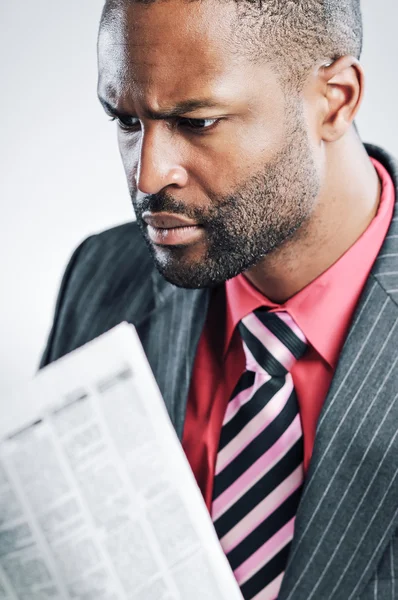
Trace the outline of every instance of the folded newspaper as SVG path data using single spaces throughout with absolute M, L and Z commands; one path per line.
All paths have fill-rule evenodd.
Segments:
M 0 600 L 242 600 L 242 596 L 221 548 L 200 492 L 176 435 L 134 328 L 125 323 L 46 368 L 31 382 L 9 399 L 7 415 L 2 415 L 0 427 Z

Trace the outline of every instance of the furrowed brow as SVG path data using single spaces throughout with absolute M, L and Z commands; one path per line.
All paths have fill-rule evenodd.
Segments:
M 205 108 L 216 108 L 222 106 L 212 99 L 195 99 L 179 102 L 173 107 L 167 110 L 155 111 L 151 109 L 145 109 L 145 114 L 149 119 L 156 120 L 164 120 L 178 117 L 191 112 Z M 107 113 L 117 117 L 118 116 L 130 116 L 126 112 L 118 110 L 105 100 L 99 96 L 99 99 L 104 108 Z
M 168 119 L 178 117 L 191 112 L 202 109 L 207 108 L 215 108 L 219 106 L 215 101 L 208 99 L 191 100 L 183 101 L 178 103 L 173 107 L 168 110 L 160 111 L 155 111 L 148 109 L 145 111 L 148 117 L 155 120 L 162 119 Z

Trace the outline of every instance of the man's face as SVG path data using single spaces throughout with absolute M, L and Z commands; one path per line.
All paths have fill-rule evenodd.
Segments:
M 269 64 L 254 64 L 230 42 L 230 33 L 235 27 L 235 2 L 185 2 L 181 0 L 169 0 L 148 5 L 128 2 L 101 32 L 99 42 L 99 95 L 107 112 L 119 120 L 119 144 L 137 220 L 159 270 L 170 282 L 183 287 L 203 287 L 216 285 L 249 269 L 295 234 L 310 217 L 319 189 L 319 175 L 302 105 L 298 97 L 288 94 Z

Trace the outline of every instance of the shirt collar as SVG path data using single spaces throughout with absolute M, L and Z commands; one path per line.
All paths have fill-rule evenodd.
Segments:
M 382 184 L 381 200 L 377 214 L 367 229 L 349 250 L 335 263 L 321 275 L 283 304 L 274 303 L 252 286 L 243 274 L 226 282 L 227 311 L 224 356 L 227 352 L 235 329 L 242 318 L 259 307 L 265 307 L 271 311 L 282 310 L 287 311 L 303 332 L 308 341 L 329 365 L 334 369 L 343 345 L 350 322 L 364 286 L 383 243 L 391 221 L 395 202 L 395 189 L 389 173 L 377 160 L 371 158 Z

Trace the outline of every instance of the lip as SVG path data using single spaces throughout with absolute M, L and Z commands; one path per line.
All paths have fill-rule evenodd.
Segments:
M 200 225 L 198 223 L 183 216 L 165 212 L 155 213 L 145 212 L 142 217 L 146 224 L 151 226 L 157 229 L 163 229 L 167 230 L 175 228 L 184 227 L 195 227 Z
M 186 246 L 195 243 L 203 236 L 204 228 L 196 222 L 179 215 L 164 212 L 160 213 L 152 213 L 146 212 L 141 216 L 147 225 L 147 233 L 152 243 L 159 246 Z

